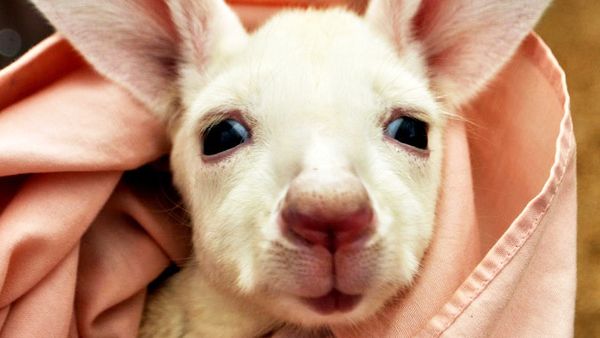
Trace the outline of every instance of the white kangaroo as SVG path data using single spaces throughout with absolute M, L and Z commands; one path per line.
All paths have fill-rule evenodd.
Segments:
M 437 196 L 441 180 L 443 133 L 446 117 L 477 94 L 511 56 L 547 6 L 550 0 L 372 0 L 363 16 L 344 9 L 282 11 L 253 33 L 247 33 L 232 10 L 222 0 L 36 0 L 32 1 L 100 73 L 129 90 L 145 106 L 168 123 L 172 138 L 171 162 L 174 181 L 192 218 L 194 258 L 148 301 L 140 337 L 258 337 L 276 332 L 280 336 L 327 336 L 335 326 L 356 325 L 374 315 L 393 297 L 412 284 L 434 229 Z

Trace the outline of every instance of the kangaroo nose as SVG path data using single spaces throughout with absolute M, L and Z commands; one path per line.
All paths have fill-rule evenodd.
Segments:
M 368 194 L 362 182 L 351 173 L 343 172 L 333 175 L 325 175 L 316 171 L 304 173 L 295 178 L 289 188 L 284 200 L 281 213 L 283 224 L 291 235 L 311 245 L 321 245 L 333 253 L 339 248 L 359 241 L 368 238 L 372 231 L 373 212 Z

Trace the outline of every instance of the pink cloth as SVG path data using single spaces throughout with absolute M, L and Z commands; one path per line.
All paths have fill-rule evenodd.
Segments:
M 168 153 L 169 145 L 162 125 L 120 88 L 96 74 L 59 35 L 47 39 L 14 64 L 0 71 L 0 337 L 135 337 L 147 286 L 171 262 L 182 262 L 189 256 L 189 229 L 179 224 L 164 201 L 165 188 L 152 170 L 133 170 Z M 463 120 L 451 121 L 448 131 L 443 187 L 435 236 L 415 286 L 387 308 L 382 316 L 359 327 L 359 332 L 336 332 L 339 337 L 460 336 L 573 336 L 576 264 L 576 207 L 575 146 L 564 75 L 548 48 L 532 34 L 487 90 L 462 111 Z M 262 6 L 238 5 L 238 9 L 248 26 L 254 26 L 276 9 L 274 1 L 262 1 Z

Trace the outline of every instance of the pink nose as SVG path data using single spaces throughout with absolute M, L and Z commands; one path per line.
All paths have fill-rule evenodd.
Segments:
M 361 241 L 369 237 L 373 228 L 373 212 L 368 194 L 364 186 L 357 177 L 349 173 L 344 172 L 334 175 L 324 175 L 315 170 L 314 172 L 302 174 L 293 181 L 287 193 L 283 204 L 281 213 L 283 224 L 295 238 L 299 238 L 310 245 L 318 245 L 326 248 L 333 253 L 340 247 Z

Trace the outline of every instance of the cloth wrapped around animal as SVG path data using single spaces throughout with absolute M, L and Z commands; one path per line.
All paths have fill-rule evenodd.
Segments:
M 177 214 L 178 202 L 173 202 L 168 176 L 155 162 L 170 151 L 166 125 L 143 107 L 127 90 L 99 75 L 61 35 L 53 35 L 0 73 L 0 337 L 134 337 L 138 332 L 148 286 L 172 263 L 183 264 L 190 255 L 190 231 Z M 532 32 L 483 93 L 461 107 L 460 117 L 449 121 L 445 134 L 443 178 L 433 237 L 412 287 L 384 308 L 379 316 L 353 328 L 352 332 L 333 332 L 340 337 L 460 336 L 561 337 L 573 335 L 576 264 L 576 197 L 575 146 L 564 74 L 547 46 Z M 230 1 L 250 30 L 282 6 L 306 6 L 309 1 Z M 161 1 L 143 2 L 152 12 Z M 340 4 L 345 1 L 318 1 L 318 5 Z

